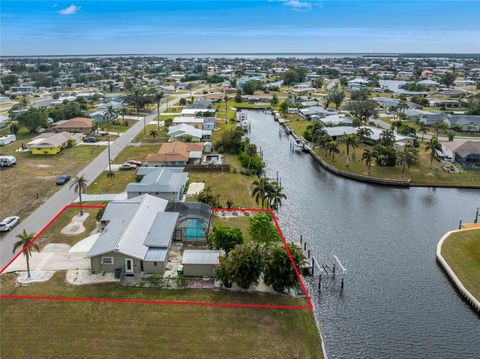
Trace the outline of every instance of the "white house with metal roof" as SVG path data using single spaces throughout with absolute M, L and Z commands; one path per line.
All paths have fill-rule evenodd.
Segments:
M 113 201 L 108 204 L 100 222 L 106 226 L 86 255 L 91 259 L 92 273 L 112 272 L 119 271 L 119 274 L 132 275 L 143 272 L 150 273 L 164 273 L 168 257 L 169 248 L 174 237 L 178 216 L 178 212 L 165 212 L 168 202 L 164 199 L 149 195 L 145 195 L 121 201 Z

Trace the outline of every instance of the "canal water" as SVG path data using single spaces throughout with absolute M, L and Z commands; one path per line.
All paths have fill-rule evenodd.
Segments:
M 263 151 L 268 176 L 274 179 L 278 175 L 288 197 L 279 212 L 280 222 L 288 240 L 298 240 L 301 234 L 319 262 L 333 264 L 333 255 L 337 255 L 348 268 L 343 292 L 327 278 L 322 281 L 323 291 L 318 295 L 316 283 L 308 283 L 329 358 L 480 358 L 480 319 L 457 294 L 435 261 L 435 252 L 438 241 L 444 233 L 457 227 L 460 218 L 471 222 L 480 201 L 480 192 L 473 190 L 421 188 L 393 188 L 357 182 L 337 176 L 325 170 L 308 154 L 290 151 L 291 138 L 282 131 L 271 115 L 258 111 L 248 111 L 248 118 L 251 123 L 250 139 Z

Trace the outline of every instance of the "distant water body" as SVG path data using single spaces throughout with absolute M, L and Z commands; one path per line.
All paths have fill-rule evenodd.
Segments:
M 79 55 L 53 55 L 1 56 L 2 59 L 13 58 L 108 58 L 131 57 L 153 57 L 174 59 L 177 58 L 222 58 L 233 59 L 237 58 L 254 59 L 296 58 L 301 59 L 318 58 L 322 59 L 331 58 L 365 57 L 378 58 L 394 58 L 398 57 L 415 58 L 480 58 L 480 54 L 437 54 L 431 53 L 417 54 L 413 53 L 409 54 L 393 53 L 166 53 L 162 54 L 97 54 Z

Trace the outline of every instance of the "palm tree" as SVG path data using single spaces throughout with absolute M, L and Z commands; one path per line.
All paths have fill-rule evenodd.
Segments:
M 366 164 L 368 168 L 368 173 L 370 176 L 371 172 L 371 167 L 372 161 L 374 157 L 372 151 L 368 150 L 370 149 L 365 149 L 363 152 L 362 156 L 362 160 L 365 161 Z
M 431 166 L 433 166 L 433 160 L 435 156 L 436 150 L 441 150 L 441 145 L 436 136 L 432 136 L 430 140 L 430 141 L 427 142 L 425 146 L 425 151 L 428 152 L 430 151 L 431 162 Z
M 263 209 L 268 195 L 270 191 L 271 184 L 269 179 L 265 177 L 261 177 L 256 179 L 255 179 L 253 183 L 252 184 L 254 187 L 252 191 L 252 196 L 255 200 L 257 204 L 261 204 L 261 205 Z
M 331 155 L 333 160 L 335 160 L 335 154 L 340 152 L 338 148 L 338 143 L 335 141 L 331 141 L 326 144 L 326 149 L 327 149 L 329 154 Z
M 348 134 L 344 136 L 343 141 L 344 143 L 345 141 L 346 147 L 347 157 L 349 157 L 349 154 L 350 148 L 355 149 L 357 146 L 358 148 L 358 140 L 356 134 Z
M 424 136 L 428 131 L 428 127 L 424 125 L 426 124 L 421 123 L 420 125 L 420 129 L 419 127 L 418 132 L 421 132 L 422 133 L 422 137 L 421 139 L 422 143 L 424 140 Z
M 371 138 L 372 134 L 373 136 L 373 132 L 370 128 L 366 127 L 361 127 L 360 129 L 359 127 L 356 133 L 359 138 L 361 142 L 364 142 Z
M 112 105 L 109 105 L 106 110 L 105 113 L 106 116 L 108 120 L 108 122 L 112 122 L 112 120 L 116 117 L 117 113 L 117 112 L 113 107 Z
M 269 193 L 267 193 L 268 201 L 270 208 L 277 210 L 282 204 L 282 199 L 286 199 L 287 198 L 285 194 L 283 192 L 283 188 L 278 182 L 274 181 L 271 182 L 271 187 Z
M 34 233 L 27 233 L 25 229 L 20 233 L 16 237 L 20 240 L 14 243 L 13 250 L 14 254 L 20 246 L 23 250 L 23 254 L 26 258 L 28 278 L 31 278 L 30 272 L 29 259 L 32 254 L 32 251 L 39 251 L 40 247 L 38 243 L 32 242 L 35 235 Z
M 125 107 L 121 107 L 119 111 L 119 114 L 123 115 L 122 116 L 122 120 L 125 125 L 125 116 L 128 112 L 128 109 Z
M 158 136 L 158 134 L 157 130 L 151 130 L 149 135 L 154 139 Z
M 82 198 L 82 192 L 84 192 L 85 191 L 87 187 L 87 183 L 86 179 L 82 176 L 78 177 L 77 175 L 73 180 L 74 181 L 70 184 L 70 188 L 74 188 L 75 191 L 78 192 L 79 197 L 80 209 L 80 215 L 83 215 Z M 111 169 L 108 171 L 111 172 Z
M 160 130 L 160 103 L 163 97 L 164 97 L 164 93 L 162 92 L 160 92 L 155 95 L 155 100 L 157 104 L 157 130 Z
M 228 121 L 228 95 L 226 94 L 224 95 L 225 107 L 225 122 L 227 125 Z
M 397 163 L 401 165 L 402 167 L 402 173 L 406 172 L 405 171 L 405 167 L 411 168 L 410 167 L 417 159 L 417 154 L 415 149 L 407 147 L 405 147 L 404 151 L 401 151 L 397 153 Z

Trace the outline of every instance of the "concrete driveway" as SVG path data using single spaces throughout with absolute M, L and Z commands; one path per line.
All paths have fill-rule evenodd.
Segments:
M 52 243 L 46 246 L 41 252 L 33 252 L 30 258 L 30 271 L 60 271 L 74 269 L 91 269 L 91 264 L 89 259 L 85 258 L 86 252 L 79 252 L 69 253 L 71 247 L 68 244 Z M 21 255 L 7 268 L 6 272 L 24 271 L 27 269 L 25 256 Z

